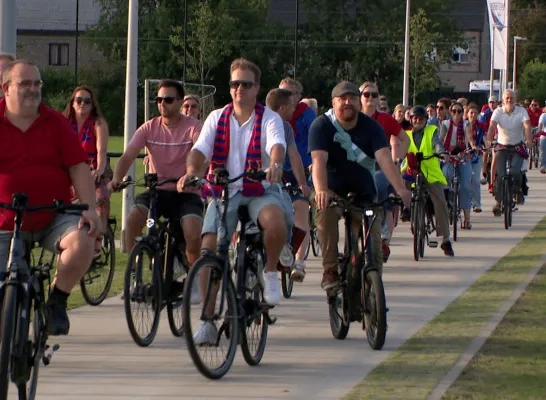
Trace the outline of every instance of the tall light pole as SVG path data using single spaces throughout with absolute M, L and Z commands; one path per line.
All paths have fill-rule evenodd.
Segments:
M 187 61 L 187 36 L 188 26 L 187 28 L 188 21 L 188 17 L 187 15 L 188 11 L 187 4 L 187 0 L 185 0 L 184 3 L 184 30 L 183 43 L 184 51 L 183 72 L 183 81 L 185 85 L 186 83 Z
M 514 44 L 513 65 L 513 75 L 512 79 L 513 85 L 512 89 L 516 91 L 516 80 L 517 74 L 516 76 L 517 62 L 517 42 L 519 41 L 523 41 L 527 40 L 527 38 L 518 36 L 514 36 Z
M 505 76 L 503 89 L 508 89 L 509 66 L 510 66 L 509 41 L 511 28 L 510 27 L 510 0 L 505 0 L 504 2 L 505 8 L 504 13 L 505 11 L 505 24 L 504 29 L 506 29 L 506 61 L 505 59 L 506 67 L 505 72 L 504 76 Z
M 406 15 L 405 38 L 404 60 L 403 89 L 403 104 L 408 106 L 409 102 L 409 69 L 410 47 L 410 0 L 406 0 Z
M 79 30 L 79 0 L 76 0 L 76 16 L 75 37 L 75 52 L 74 73 L 74 87 L 78 87 L 78 52 Z
M 137 121 L 137 106 L 138 62 L 138 16 L 139 4 L 138 0 L 129 0 L 127 48 L 125 99 L 124 126 L 124 150 L 126 150 L 131 139 L 136 129 Z M 132 185 L 124 190 L 122 205 L 122 225 L 121 248 L 124 252 L 128 251 L 125 240 L 126 220 L 133 202 L 134 188 Z M 133 162 L 129 170 L 128 175 L 135 177 L 135 163 Z
M 296 76 L 298 59 L 298 44 L 299 22 L 299 0 L 296 0 L 296 9 L 295 22 L 294 43 L 294 73 L 293 71 L 294 78 L 292 79 L 296 80 Z
M 10 53 L 16 55 L 16 37 L 17 32 L 16 25 L 17 9 L 15 0 L 0 0 L 0 52 Z

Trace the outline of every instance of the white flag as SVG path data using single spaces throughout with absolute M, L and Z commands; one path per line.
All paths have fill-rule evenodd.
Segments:
M 494 50 L 492 46 L 491 47 L 492 58 L 494 62 L 494 69 L 501 70 L 505 70 L 507 67 L 506 62 L 507 46 L 508 42 L 506 25 L 505 4 L 508 0 L 487 0 L 490 29 L 490 35 L 495 34 L 494 42 Z M 491 46 L 493 43 L 491 40 Z

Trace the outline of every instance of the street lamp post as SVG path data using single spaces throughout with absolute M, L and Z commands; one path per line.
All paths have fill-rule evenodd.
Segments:
M 517 42 L 519 41 L 523 41 L 527 40 L 527 38 L 518 36 L 514 36 L 514 44 L 513 65 L 513 75 L 512 79 L 513 85 L 513 90 L 516 90 L 516 83 L 517 53 Z
M 75 37 L 75 52 L 74 73 L 74 87 L 78 87 L 78 53 L 79 31 L 79 0 L 76 0 L 76 16 Z
M 403 87 L 403 104 L 408 106 L 409 102 L 409 74 L 410 40 L 410 0 L 406 0 L 406 15 L 405 38 L 404 60 Z

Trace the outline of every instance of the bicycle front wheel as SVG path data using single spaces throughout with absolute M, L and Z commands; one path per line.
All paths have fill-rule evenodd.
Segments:
M 0 359 L 0 400 L 8 400 L 8 386 L 10 379 L 12 355 L 12 349 L 15 332 L 16 321 L 16 317 L 18 313 L 18 298 L 17 287 L 14 285 L 5 285 L 5 291 L 1 318 Z
M 512 225 L 512 208 L 513 194 L 511 190 L 510 180 L 509 177 L 506 177 L 504 183 L 504 188 L 503 199 L 504 205 L 503 209 L 504 217 L 504 226 L 507 231 Z
M 148 244 L 142 242 L 138 242 L 133 249 L 129 257 L 125 273 L 124 288 L 124 305 L 126 318 L 130 334 L 136 344 L 142 347 L 149 346 L 153 341 L 157 332 L 160 317 L 162 301 L 161 300 L 161 277 L 158 269 L 153 265 L 159 261 L 155 259 L 161 256 L 153 250 Z
M 194 364 L 201 374 L 210 379 L 221 379 L 230 369 L 236 354 L 239 336 L 238 307 L 235 289 L 230 278 L 224 283 L 223 265 L 215 258 L 206 256 L 201 258 L 191 267 L 186 281 L 183 299 L 190 299 L 193 285 L 205 286 L 204 293 L 201 293 L 202 303 L 198 305 L 192 305 L 190 301 L 184 301 L 182 306 L 184 323 L 184 334 L 188 350 Z
M 423 244 L 424 218 L 424 209 L 422 203 L 418 201 L 413 204 L 413 248 L 414 260 L 418 262 L 422 254 L 421 249 Z
M 366 331 L 368 343 L 373 350 L 380 350 L 383 346 L 385 342 L 387 327 L 386 304 L 383 282 L 377 270 L 363 271 L 362 286 L 362 302 L 366 305 L 364 313 L 364 326 Z
M 457 186 L 454 191 L 452 210 L 451 211 L 452 217 L 451 217 L 453 224 L 453 241 L 457 241 L 458 228 L 459 218 L 459 191 Z
M 93 260 L 86 274 L 80 281 L 80 286 L 84 299 L 89 305 L 96 306 L 101 304 L 107 297 L 113 281 L 115 270 L 116 254 L 115 237 L 109 225 L 104 236 L 100 255 Z

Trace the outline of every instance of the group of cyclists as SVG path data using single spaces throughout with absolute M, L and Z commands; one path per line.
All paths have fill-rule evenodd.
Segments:
M 0 202 L 9 203 L 14 193 L 23 192 L 29 194 L 29 204 L 42 204 L 58 200 L 88 204 L 90 208 L 80 216 L 36 213 L 25 216 L 24 228 L 27 242 L 36 241 L 58 255 L 56 274 L 47 304 L 47 329 L 51 335 L 68 335 L 67 297 L 99 251 L 109 212 L 109 194 L 117 189 L 140 152 L 146 148 L 149 171 L 161 178 L 179 177 L 178 183 L 161 187 L 157 203 L 159 215 L 180 220 L 189 267 L 205 252 L 216 253 L 219 219 L 217 207 L 205 207 L 208 193 L 194 184 L 197 177 L 212 180 L 219 169 L 234 177 L 246 171 L 266 171 L 265 182 L 245 178 L 230 184 L 226 234 L 230 237 L 236 233 L 239 206 L 246 206 L 250 219 L 260 228 L 266 253 L 263 301 L 272 307 L 280 303 L 281 291 L 277 270 L 279 264 L 291 268 L 293 281 L 302 282 L 305 276 L 305 251 L 309 234 L 297 250 L 289 245 L 293 226 L 309 233 L 309 204 L 316 208 L 315 219 L 324 267 L 321 287 L 328 292 L 338 287 L 338 223 L 343 210 L 331 206 L 331 200 L 356 192 L 363 202 L 373 203 L 397 194 L 405 207 L 386 206 L 371 230 L 374 260 L 380 272 L 390 253 L 390 242 L 400 213 L 402 222 L 411 220 L 412 177 L 422 172 L 434 209 L 436 232 L 442 239 L 441 248 L 446 256 L 454 256 L 449 227 L 450 195 L 446 189 L 458 167 L 460 208 L 463 214 L 462 229 L 472 229 L 471 212 L 481 213 L 480 179 L 491 177 L 496 201 L 493 214 L 500 215 L 500 182 L 505 172 L 505 152 L 486 152 L 492 146 L 518 149 L 511 159 L 519 204 L 523 204 L 522 162 L 534 139 L 528 111 L 517 104 L 515 91 L 505 90 L 500 107 L 493 96 L 484 110 L 465 100 L 440 99 L 435 106 L 397 106 L 392 116 L 375 83 L 367 81 L 360 86 L 342 80 L 331 92 L 332 106 L 318 117 L 316 99 L 302 99 L 302 84 L 288 77 L 266 95 L 266 105 L 258 101 L 261 73 L 258 66 L 242 57 L 233 61 L 229 72 L 230 104 L 213 111 L 201 122 L 200 98 L 185 94 L 183 84 L 174 80 L 162 80 L 155 99 L 160 115 L 144 123 L 136 132 L 112 172 L 107 159 L 108 127 L 92 89 L 82 86 L 75 89 L 62 115 L 41 102 L 42 82 L 38 68 L 30 62 L 13 59 L 3 66 L 0 111 L 0 137 L 11 143 L 0 152 Z M 146 224 L 150 193 L 138 194 L 127 219 L 126 242 L 130 251 Z M 0 210 L 0 286 L 7 277 L 8 256 L 14 212 Z M 212 342 L 218 329 L 211 321 L 202 323 L 193 338 L 198 343 Z M 191 289 L 191 304 L 200 304 L 207 285 L 203 279 Z M 540 116 L 540 142 L 546 144 L 546 119 Z M 287 184 L 300 189 L 288 195 L 281 187 Z M 416 172 L 415 154 L 423 158 Z M 545 174 L 545 161 L 541 151 L 541 172 Z M 173 291 L 182 291 L 184 287 L 173 285 Z M 363 215 L 356 215 L 355 221 L 362 221 Z M 451 162 L 456 154 L 459 163 Z

